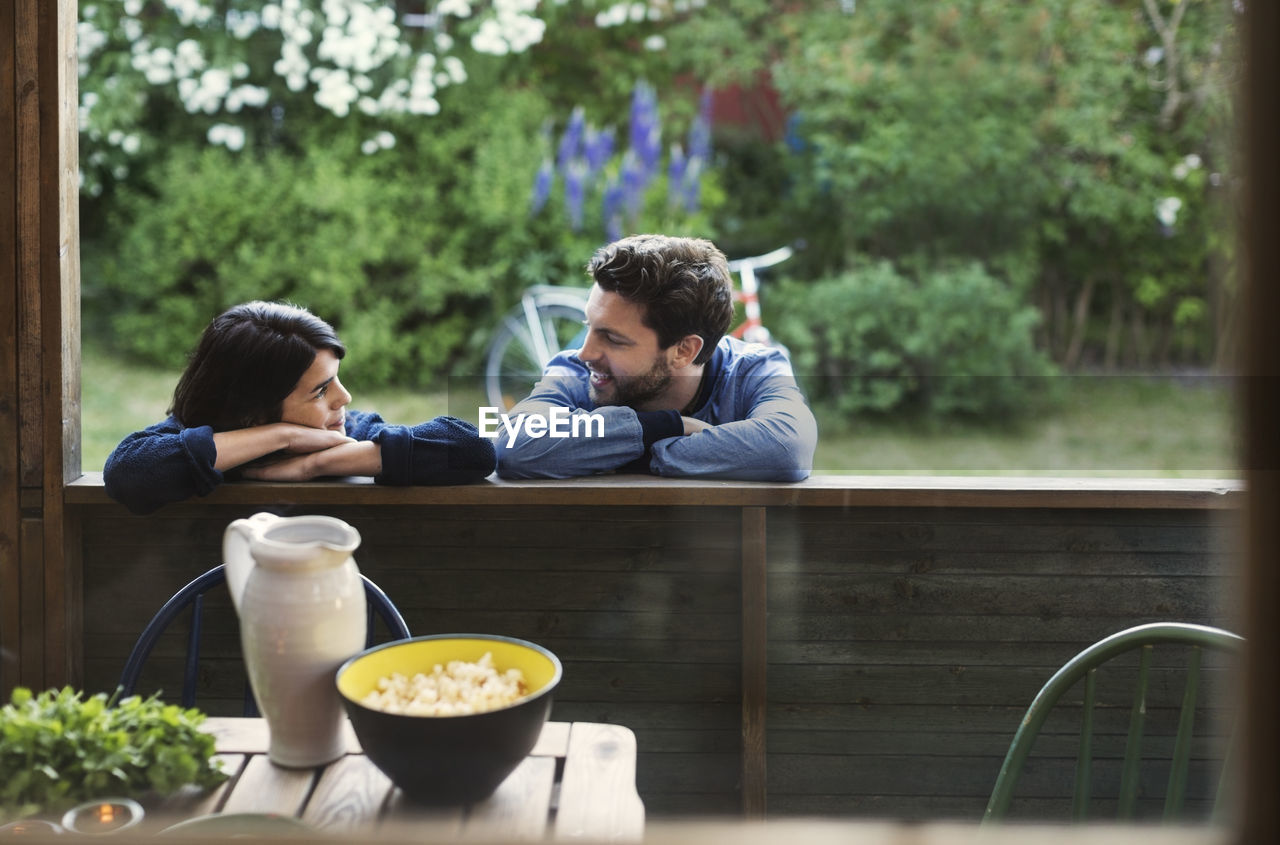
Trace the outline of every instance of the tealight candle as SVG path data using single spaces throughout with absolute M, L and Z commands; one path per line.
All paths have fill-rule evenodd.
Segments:
M 54 835 L 63 833 L 63 829 L 55 823 L 41 819 L 21 819 L 16 821 L 0 826 L 0 838 L 34 837 Z
M 67 811 L 62 820 L 62 826 L 69 831 L 82 834 L 93 835 L 113 834 L 136 825 L 143 819 L 144 811 L 136 801 L 128 798 L 114 797 L 99 799 L 76 806 Z

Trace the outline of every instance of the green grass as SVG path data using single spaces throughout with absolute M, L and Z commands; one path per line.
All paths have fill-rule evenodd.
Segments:
M 938 422 L 895 418 L 846 420 L 818 407 L 820 438 L 814 469 L 826 473 L 1000 475 L 1088 475 L 1186 477 L 1230 477 L 1236 475 L 1232 397 L 1224 380 L 1089 376 L 1060 379 L 1060 401 L 1015 423 Z M 131 364 L 85 346 L 82 374 L 82 467 L 88 471 L 100 470 L 108 454 L 125 435 L 163 419 L 179 372 Z M 475 422 L 481 392 L 455 382 L 439 391 L 383 390 L 364 392 L 351 384 L 354 408 L 379 411 L 388 421 L 410 423 L 447 413 Z

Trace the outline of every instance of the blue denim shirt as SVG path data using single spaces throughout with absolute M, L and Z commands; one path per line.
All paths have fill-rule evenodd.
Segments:
M 577 426 L 578 436 L 532 436 L 523 424 L 513 436 L 499 427 L 496 443 L 499 476 L 506 478 L 568 478 L 614 471 L 647 471 L 657 475 L 765 481 L 801 481 L 810 475 L 817 438 L 817 425 L 794 378 L 789 361 L 783 351 L 724 337 L 704 369 L 704 404 L 690 415 L 714 427 L 692 436 L 684 436 L 679 411 L 638 412 L 627 406 L 595 406 L 589 395 L 589 372 L 574 350 L 563 351 L 552 359 L 531 394 L 508 413 L 513 420 L 521 413 L 551 419 L 553 412 L 574 417 L 597 415 L 599 422 Z M 562 417 L 560 431 L 574 430 Z

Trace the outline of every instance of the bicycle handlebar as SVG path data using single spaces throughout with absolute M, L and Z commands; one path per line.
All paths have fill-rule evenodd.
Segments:
M 745 269 L 753 270 L 769 267 L 780 263 L 790 258 L 794 253 L 794 249 L 788 245 L 758 256 L 741 258 L 729 261 L 728 265 L 730 272 L 740 272 Z

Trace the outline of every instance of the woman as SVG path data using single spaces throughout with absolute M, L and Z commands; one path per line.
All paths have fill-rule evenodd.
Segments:
M 482 480 L 495 469 L 494 447 L 469 423 L 445 415 L 412 427 L 387 424 L 376 414 L 345 409 L 352 398 L 338 379 L 339 362 L 346 350 L 331 326 L 304 309 L 287 304 L 256 301 L 234 306 L 208 325 L 176 388 L 168 419 L 125 438 L 107 460 L 104 471 L 106 493 L 136 513 L 150 513 L 165 504 L 208 494 L 230 473 L 241 478 L 274 481 L 299 481 L 325 476 L 372 476 L 377 483 L 393 485 L 459 484 Z

